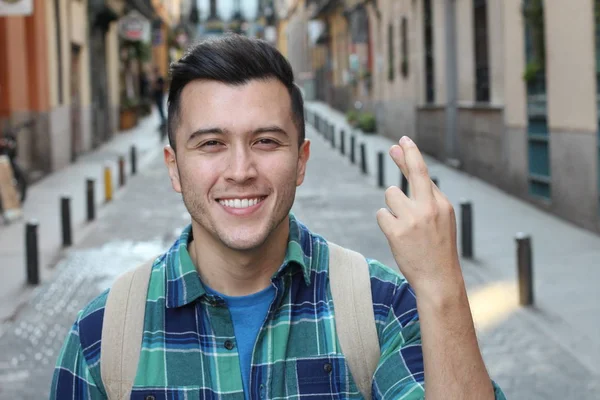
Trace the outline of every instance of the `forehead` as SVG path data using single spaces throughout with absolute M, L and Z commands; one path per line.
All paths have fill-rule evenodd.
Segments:
M 287 89 L 282 83 L 275 79 L 253 80 L 241 85 L 233 85 L 215 81 L 203 80 L 195 80 L 186 85 L 182 91 L 180 105 L 180 116 L 182 125 L 190 124 L 192 129 L 197 129 L 199 124 L 228 124 L 233 122 L 260 123 L 266 122 L 283 124 L 288 122 L 292 123 L 291 99 Z

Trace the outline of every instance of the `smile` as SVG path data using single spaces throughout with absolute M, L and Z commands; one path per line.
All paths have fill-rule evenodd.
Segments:
M 240 209 L 244 209 L 249 208 L 255 206 L 263 201 L 267 196 L 261 196 L 263 197 L 251 198 L 247 198 L 239 199 L 241 198 L 229 199 L 219 199 L 218 202 L 223 206 L 229 208 Z

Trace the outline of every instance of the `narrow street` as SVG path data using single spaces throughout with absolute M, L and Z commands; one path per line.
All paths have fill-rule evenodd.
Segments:
M 51 282 L 36 290 L 31 300 L 15 319 L 4 326 L 4 333 L 0 338 L 0 399 L 38 399 L 47 397 L 54 364 L 64 337 L 80 308 L 109 285 L 117 274 L 142 262 L 168 247 L 189 220 L 180 197 L 171 190 L 161 156 L 156 156 L 128 185 L 114 203 L 106 207 L 102 217 L 79 244 L 69 251 L 57 267 L 57 272 Z M 489 325 L 479 320 L 479 337 L 485 360 L 492 376 L 501 386 L 509 399 L 593 399 L 600 387 L 598 378 L 572 355 L 533 324 L 524 311 L 516 309 Z M 293 212 L 312 229 L 330 240 L 355 249 L 370 257 L 379 259 L 391 266 L 395 266 L 386 241 L 375 220 L 375 211 L 383 205 L 383 190 L 375 187 L 370 178 L 360 174 L 360 170 L 330 148 L 329 144 L 309 126 L 307 136 L 312 140 L 311 155 L 305 183 L 299 190 Z M 488 274 L 467 263 L 463 267 L 473 307 L 477 309 L 478 302 L 487 300 L 476 295 L 479 289 L 495 285 Z
M 118 275 L 167 250 L 190 220 L 180 195 L 172 190 L 163 159 L 166 128 L 185 107 L 201 112 L 218 93 L 192 99 L 199 104 L 183 106 L 188 78 L 234 84 L 275 76 L 291 91 L 293 114 L 298 111 L 292 83 L 300 90 L 305 105 L 306 137 L 312 141 L 306 180 L 297 192 L 292 211 L 300 221 L 327 239 L 397 269 L 386 238 L 377 224 L 376 211 L 385 206 L 385 188 L 407 183 L 387 152 L 402 136 L 410 136 L 425 156 L 431 178 L 454 206 L 461 264 L 478 339 L 488 370 L 509 399 L 600 399 L 600 49 L 600 1 L 493 0 L 0 0 L 0 222 L 0 400 L 47 398 L 57 356 L 79 310 L 113 283 Z M 226 101 L 206 115 L 223 111 L 235 126 L 238 116 Z M 196 46 L 206 40 L 222 40 L 232 34 L 250 38 L 251 43 L 236 39 Z M 273 53 L 257 43 L 269 44 L 278 51 Z M 227 100 L 241 104 L 247 96 Z

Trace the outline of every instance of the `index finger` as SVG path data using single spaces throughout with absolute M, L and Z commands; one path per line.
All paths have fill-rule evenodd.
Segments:
M 399 142 L 404 154 L 407 173 L 406 177 L 414 194 L 414 198 L 417 200 L 433 200 L 433 195 L 431 180 L 428 172 L 428 168 L 421 153 L 414 142 L 408 136 L 403 136 Z

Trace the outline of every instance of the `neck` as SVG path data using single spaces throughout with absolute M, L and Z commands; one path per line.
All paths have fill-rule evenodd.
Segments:
M 192 224 L 193 240 L 189 243 L 188 248 L 191 259 L 200 275 L 202 282 L 216 291 L 228 296 L 243 296 L 259 292 L 270 285 L 272 276 L 279 268 L 284 261 L 287 248 L 289 229 L 289 217 L 286 217 L 267 238 L 264 243 L 256 248 L 245 250 L 238 250 L 227 247 L 219 240 L 210 234 L 194 221 Z

